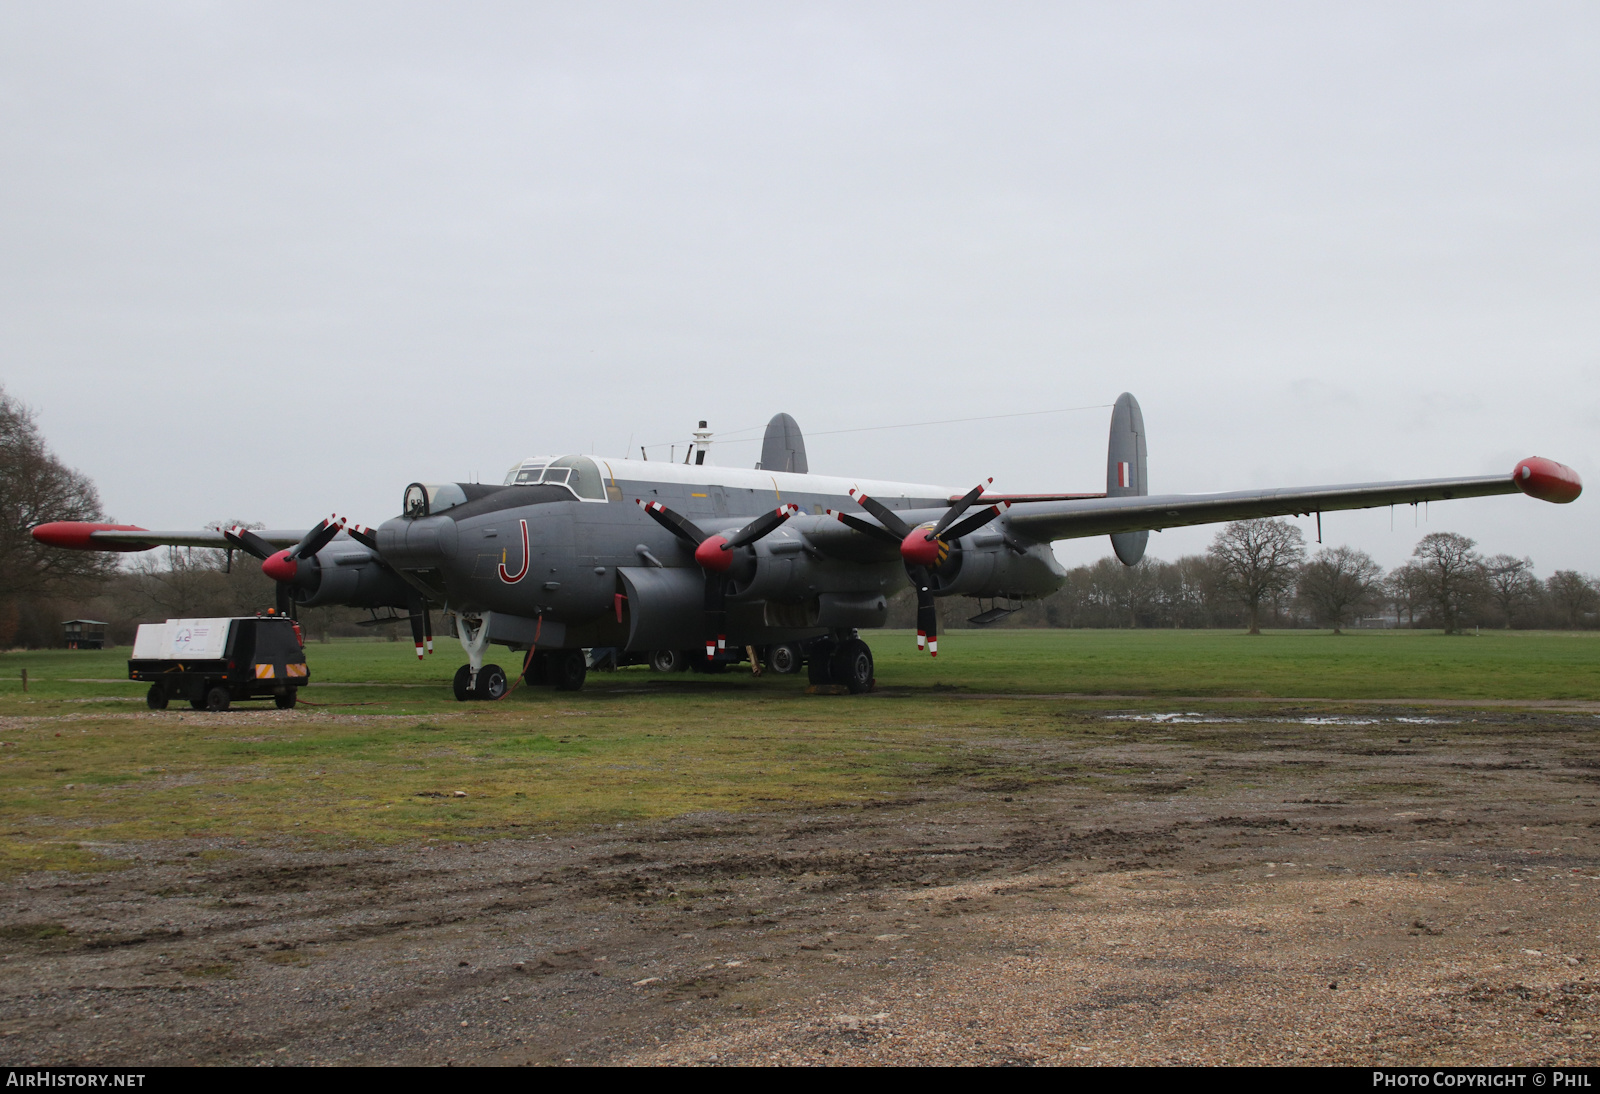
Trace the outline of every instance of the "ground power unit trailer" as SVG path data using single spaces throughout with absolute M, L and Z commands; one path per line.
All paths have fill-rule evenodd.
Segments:
M 129 665 L 129 679 L 151 683 L 146 698 L 150 709 L 162 710 L 174 699 L 187 699 L 195 710 L 224 711 L 234 702 L 270 698 L 280 710 L 296 706 L 298 689 L 310 680 L 301 631 L 293 620 L 276 616 L 175 619 L 139 626 Z

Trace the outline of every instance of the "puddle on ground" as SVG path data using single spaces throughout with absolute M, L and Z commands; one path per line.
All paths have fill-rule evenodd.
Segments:
M 1148 714 L 1106 714 L 1102 719 L 1163 724 L 1255 724 L 1348 725 L 1355 726 L 1391 723 L 1418 725 L 1458 724 L 1459 719 L 1418 716 L 1376 717 L 1346 716 L 1312 716 L 1292 718 L 1268 717 L 1223 716 L 1193 712 L 1167 712 Z

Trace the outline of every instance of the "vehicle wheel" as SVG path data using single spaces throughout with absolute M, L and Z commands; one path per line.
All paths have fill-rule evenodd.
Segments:
M 832 674 L 836 683 L 844 684 L 853 695 L 869 691 L 873 682 L 873 657 L 867 644 L 859 639 L 849 639 L 841 644 L 831 657 Z
M 802 666 L 802 656 L 798 645 L 793 643 L 784 643 L 771 646 L 766 657 L 767 667 L 777 674 L 797 674 Z
M 575 649 L 552 655 L 551 662 L 554 683 L 556 688 L 563 691 L 579 691 L 583 687 L 588 669 L 586 657 L 581 649 Z
M 470 687 L 471 677 L 470 665 L 462 665 L 455 673 L 452 684 L 453 692 L 457 701 L 469 701 L 477 697 Z
M 165 689 L 160 683 L 152 684 L 147 693 L 146 700 L 148 708 L 152 710 L 164 710 L 168 705 L 169 697 Z
M 274 700 L 275 706 L 279 709 L 292 709 L 296 706 L 298 689 L 297 687 L 291 687 L 286 689 L 284 693 L 274 695 Z
M 231 702 L 230 694 L 225 688 L 218 686 L 210 689 L 206 694 L 204 702 L 204 709 L 213 712 L 220 712 L 228 710 Z
M 687 666 L 683 652 L 669 649 L 653 651 L 649 657 L 649 666 L 653 672 L 670 673 L 680 671 Z
M 822 640 L 812 646 L 807 665 L 809 683 L 813 685 L 828 685 L 834 683 L 832 668 L 832 657 L 834 646 L 831 640 Z
M 489 664 L 482 667 L 478 674 L 476 691 L 478 699 L 491 701 L 500 699 L 506 693 L 508 686 L 507 678 L 502 668 L 497 665 Z

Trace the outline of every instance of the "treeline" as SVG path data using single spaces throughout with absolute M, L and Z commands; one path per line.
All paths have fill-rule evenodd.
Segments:
M 1407 563 L 1387 573 L 1367 553 L 1344 545 L 1309 552 L 1298 527 L 1284 520 L 1258 520 L 1226 525 L 1207 552 L 1170 561 L 1148 558 L 1129 568 L 1110 556 L 1069 571 L 1065 585 L 1052 596 L 1028 604 L 1000 625 L 1075 628 L 1215 628 L 1397 626 L 1459 631 L 1474 628 L 1595 628 L 1600 625 L 1600 581 L 1572 570 L 1557 571 L 1541 581 L 1530 559 L 1506 555 L 1482 556 L 1471 539 L 1448 531 L 1424 536 Z M 948 600 L 941 603 L 945 627 L 966 626 L 964 606 Z M 907 604 L 896 599 L 891 624 L 913 625 Z
M 1151 558 L 1127 568 L 1111 557 L 1071 570 L 1062 589 L 1043 600 L 1028 603 L 1000 625 L 1075 628 L 1157 627 L 1184 628 L 1384 625 L 1435 628 L 1453 632 L 1472 627 L 1595 628 L 1600 593 L 1595 578 L 1567 569 L 1539 579 L 1529 558 L 1479 555 L 1472 540 L 1450 532 L 1433 533 L 1421 539 L 1408 563 L 1386 574 L 1367 553 L 1342 545 L 1309 552 L 1299 528 L 1285 520 L 1256 520 L 1225 525 L 1206 553 L 1169 562 Z M 275 604 L 275 590 L 253 559 L 211 550 L 176 549 L 139 554 L 123 567 L 124 555 L 46 548 L 32 539 L 30 529 L 49 520 L 107 521 L 92 481 L 50 454 L 28 409 L 0 389 L 0 648 L 61 646 L 61 622 L 74 617 L 106 621 L 112 644 L 129 645 L 138 623 L 169 618 L 251 614 Z M 397 636 L 395 626 L 359 627 L 367 613 L 345 607 L 302 610 L 301 622 L 311 638 L 363 635 Z M 940 600 L 942 626 L 962 627 L 973 609 L 966 597 Z M 908 588 L 891 603 L 890 626 L 915 626 L 915 607 Z
M 225 551 L 161 549 L 133 556 L 129 566 L 121 566 L 128 556 L 56 549 L 41 545 L 29 534 L 34 526 L 51 521 L 109 521 L 91 480 L 60 462 L 48 449 L 28 408 L 0 389 L 0 649 L 61 646 L 63 620 L 86 617 L 110 623 L 108 640 L 118 645 L 129 645 L 138 623 L 169 618 L 252 614 L 275 604 L 275 589 L 253 558 L 236 557 L 230 571 Z M 353 625 L 366 614 L 343 608 L 302 611 L 302 622 L 312 636 L 371 633 Z

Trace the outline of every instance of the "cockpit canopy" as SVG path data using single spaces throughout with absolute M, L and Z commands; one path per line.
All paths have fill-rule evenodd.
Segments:
M 552 484 L 565 486 L 581 499 L 601 501 L 607 500 L 604 481 L 599 469 L 591 458 L 579 455 L 529 458 L 512 467 L 505 476 L 504 485 Z

